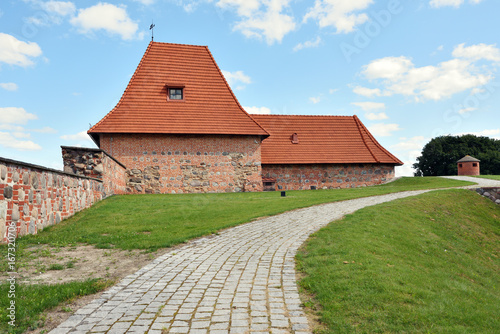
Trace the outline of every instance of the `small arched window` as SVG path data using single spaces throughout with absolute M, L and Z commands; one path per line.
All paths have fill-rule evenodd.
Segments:
M 298 135 L 299 134 L 296 133 L 292 134 L 291 139 L 290 137 L 292 144 L 298 144 L 299 142 Z

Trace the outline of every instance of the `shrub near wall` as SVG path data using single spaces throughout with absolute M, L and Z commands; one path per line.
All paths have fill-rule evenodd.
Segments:
M 95 179 L 80 177 L 59 171 L 8 159 L 0 158 L 0 230 L 2 241 L 6 241 L 6 228 L 12 221 L 16 223 L 17 229 L 17 235 L 34 234 L 46 227 L 55 224 L 81 210 L 88 207 L 105 197 L 102 181 Z

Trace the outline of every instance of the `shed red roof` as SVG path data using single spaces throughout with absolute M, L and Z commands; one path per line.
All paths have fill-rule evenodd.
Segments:
M 263 141 L 261 151 L 262 164 L 299 164 L 322 163 L 384 163 L 402 165 L 403 163 L 380 145 L 356 116 L 296 116 L 274 115 L 253 115 L 254 119 L 269 132 L 270 136 Z M 296 132 L 297 144 L 292 143 L 293 136 Z
M 226 81 L 207 47 L 154 42 L 151 42 L 120 100 L 114 109 L 87 132 L 96 139 L 98 133 L 159 133 L 182 134 L 210 134 L 267 135 L 269 134 L 243 110 Z M 181 101 L 167 100 L 168 87 L 183 87 L 185 98 Z

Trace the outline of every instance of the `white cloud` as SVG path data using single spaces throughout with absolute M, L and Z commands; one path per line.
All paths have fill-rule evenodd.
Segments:
M 155 3 L 156 0 L 135 0 L 133 1 L 138 2 L 144 5 L 150 5 L 154 3 Z
M 242 32 L 246 37 L 252 38 L 265 39 L 270 46 L 276 42 L 281 42 L 284 36 L 295 29 L 296 25 L 292 16 L 282 13 L 288 9 L 290 0 L 219 0 L 216 5 L 223 9 L 228 9 L 232 8 L 236 9 L 237 14 L 242 19 L 234 26 L 234 30 Z
M 304 17 L 303 21 L 306 22 L 310 19 L 317 20 L 320 27 L 323 28 L 331 26 L 336 28 L 337 33 L 349 33 L 355 30 L 356 26 L 364 23 L 369 20 L 368 14 L 361 12 L 368 8 L 373 2 L 373 0 L 316 0 L 314 7 L 310 8 L 308 12 Z
M 319 96 L 317 97 L 311 97 L 309 98 L 310 102 L 313 102 L 311 103 L 316 104 L 320 102 L 321 101 L 321 97 Z
M 462 115 L 477 110 L 477 108 L 471 107 L 467 108 L 464 108 L 459 110 L 458 113 Z
M 25 67 L 35 64 L 32 59 L 38 57 L 42 55 L 42 51 L 38 44 L 34 42 L 23 42 L 12 36 L 4 33 L 0 33 L 0 63 L 3 62 L 11 65 L 15 65 Z
M 339 90 L 340 89 L 329 89 L 329 94 L 333 94 Z
M 77 27 L 80 33 L 87 34 L 93 33 L 94 31 L 103 30 L 112 35 L 119 35 L 123 40 L 142 39 L 144 34 L 142 33 L 137 33 L 138 28 L 138 24 L 129 17 L 125 5 L 116 6 L 112 4 L 104 3 L 100 3 L 85 9 L 80 9 L 77 16 L 72 18 L 70 22 L 73 26 Z
M 385 109 L 385 105 L 384 103 L 372 102 L 355 102 L 350 104 L 355 105 L 361 108 L 365 111 L 377 110 L 381 109 Z
M 11 134 L 6 132 L 0 132 L 0 146 L 2 146 L 6 148 L 11 148 L 19 150 L 28 151 L 41 150 L 42 148 L 41 146 L 31 141 L 19 140 Z
M 405 74 L 408 70 L 414 66 L 411 60 L 405 57 L 401 56 L 402 57 L 389 57 L 378 59 L 365 66 L 363 72 L 366 77 L 371 80 L 376 79 L 384 79 L 394 81 L 401 79 Z
M 46 127 L 39 129 L 35 129 L 30 131 L 41 133 L 48 134 L 54 134 L 58 131 L 50 127 L 46 126 Z
M 318 47 L 321 43 L 321 38 L 318 36 L 315 40 L 305 41 L 307 42 L 297 44 L 293 49 L 294 52 L 307 48 L 313 48 Z
M 391 146 L 391 150 L 392 149 L 399 151 L 416 151 L 421 152 L 427 141 L 425 137 L 421 136 L 417 136 L 409 139 L 405 137 L 401 138 L 399 143 Z
M 367 97 L 380 96 L 382 95 L 381 90 L 377 88 L 373 89 L 368 88 L 359 86 L 356 86 L 353 90 L 354 93 L 359 95 Z
M 498 129 L 486 129 L 481 131 L 475 132 L 466 132 L 458 134 L 456 135 L 459 136 L 469 134 L 470 134 L 478 136 L 492 137 L 490 138 L 500 139 L 500 128 Z
M 64 135 L 60 136 L 61 139 L 69 141 L 92 141 L 86 131 L 82 131 L 78 133 L 71 135 Z
M 12 132 L 12 135 L 16 138 L 23 138 L 28 139 L 26 138 L 31 138 L 31 134 L 26 132 Z
M 18 88 L 17 84 L 13 83 L 0 83 L 0 88 L 10 91 L 16 91 Z
M 441 100 L 449 97 L 455 94 L 476 88 L 485 85 L 493 79 L 493 76 L 483 67 L 479 69 L 469 60 L 455 58 L 441 63 L 436 66 L 415 67 L 412 61 L 408 58 L 403 56 L 399 57 L 390 57 L 374 60 L 363 68 L 363 73 L 365 77 L 373 81 L 377 81 L 386 87 L 383 95 L 388 96 L 395 94 L 399 94 L 414 97 L 415 101 L 436 100 Z
M 392 124 L 378 123 L 368 127 L 368 130 L 376 137 L 383 137 L 392 136 L 392 132 L 398 131 L 402 130 L 399 126 L 398 124 Z
M 496 62 L 500 62 L 500 49 L 497 48 L 496 45 L 488 45 L 481 43 L 482 44 L 473 45 L 468 47 L 464 47 L 466 43 L 464 43 L 457 46 L 454 50 L 452 54 L 455 57 L 460 58 L 464 58 L 469 59 L 473 61 L 477 61 L 482 59 L 491 61 Z
M 35 114 L 28 113 L 24 108 L 9 107 L 0 108 L 0 113 L 1 117 L 0 119 L 0 123 L 15 124 L 26 124 L 30 120 L 34 120 L 38 118 Z
M 380 113 L 369 113 L 365 115 L 368 120 L 384 120 L 390 118 L 385 114 L 387 113 L 382 112 Z
M 412 165 L 416 162 L 416 158 L 420 156 L 424 146 L 430 139 L 423 136 L 416 136 L 411 138 L 402 137 L 397 144 L 390 146 L 390 150 L 396 154 L 404 163 L 404 165 L 396 168 L 396 176 L 413 176 L 414 172 Z
M 438 8 L 446 6 L 452 6 L 458 8 L 462 3 L 463 5 L 464 0 L 431 0 L 430 3 L 431 7 Z
M 464 2 L 464 0 L 431 0 L 430 3 L 431 7 L 438 8 L 449 6 L 457 8 L 461 6 Z M 469 3 L 476 4 L 478 4 L 484 0 L 469 0 Z
M 269 108 L 265 107 L 242 107 L 250 114 L 271 114 L 271 110 Z
M 73 2 L 53 1 L 42 2 L 41 5 L 42 9 L 52 14 L 56 14 L 61 16 L 65 16 L 72 15 L 76 12 L 76 7 Z
M 230 71 L 221 70 L 226 80 L 231 87 L 235 86 L 237 90 L 239 90 L 244 89 L 244 85 L 237 85 L 240 84 L 249 84 L 252 82 L 250 77 L 244 74 L 243 71 L 229 72 Z

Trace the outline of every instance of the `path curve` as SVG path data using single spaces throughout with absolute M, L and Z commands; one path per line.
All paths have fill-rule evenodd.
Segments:
M 161 256 L 135 273 L 126 277 L 99 298 L 82 308 L 49 334 L 72 333 L 147 333 L 152 334 L 171 333 L 202 333 L 221 334 L 244 333 L 310 333 L 311 329 L 301 306 L 295 275 L 295 253 L 309 235 L 331 222 L 365 207 L 424 193 L 433 190 L 423 190 L 390 194 L 319 205 L 287 212 L 276 216 L 261 219 L 220 232 L 217 236 L 194 240 L 182 247 Z M 470 178 L 481 186 L 493 186 L 500 185 L 498 181 Z
M 476 185 L 463 187 L 466 188 L 471 188 L 492 187 L 500 187 L 500 181 L 489 179 L 478 178 L 469 176 L 443 176 L 443 178 L 465 181 L 474 182 L 478 184 Z

